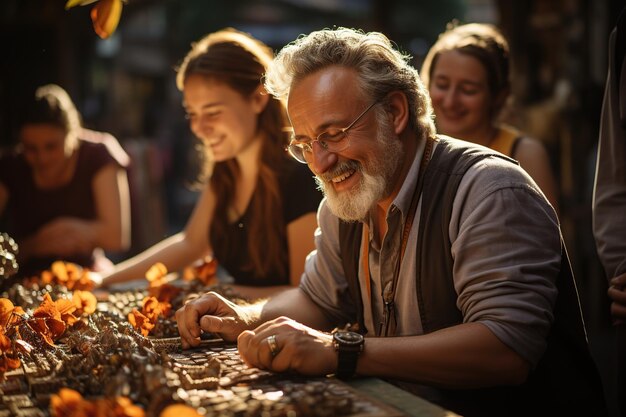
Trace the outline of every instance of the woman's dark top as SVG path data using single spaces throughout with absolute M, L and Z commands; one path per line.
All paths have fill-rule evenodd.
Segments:
M 212 242 L 215 256 L 221 266 L 225 268 L 234 279 L 234 283 L 239 285 L 262 286 L 290 285 L 289 261 L 287 256 L 285 270 L 287 274 L 280 274 L 276 271 L 269 271 L 266 277 L 255 277 L 253 271 L 243 269 L 242 265 L 250 264 L 247 250 L 249 230 L 246 226 L 251 215 L 249 206 L 239 220 L 229 225 L 228 234 L 229 248 L 219 242 Z M 283 205 L 283 212 L 282 221 L 285 228 L 291 222 L 308 213 L 315 213 L 323 196 L 318 189 L 313 175 L 308 166 L 300 163 L 290 158 L 287 163 L 285 171 L 279 174 L 280 191 Z M 286 235 L 283 241 L 284 253 L 288 253 L 288 244 Z M 312 239 L 314 236 L 303 236 L 302 239 Z M 256 238 L 261 246 L 263 242 L 262 238 Z
M 32 170 L 21 152 L 17 151 L 4 155 L 0 159 L 0 182 L 4 184 L 10 194 L 5 212 L 7 231 L 17 242 L 35 233 L 45 224 L 59 217 L 73 217 L 87 220 L 96 219 L 95 197 L 92 183 L 98 172 L 106 166 L 113 163 L 119 166 L 124 166 L 129 162 L 104 143 L 114 138 L 107 134 L 103 134 L 104 140 L 98 141 L 79 139 L 78 157 L 74 176 L 68 184 L 54 189 L 39 189 L 35 183 Z M 32 276 L 50 267 L 51 263 L 59 259 L 54 257 L 32 258 L 19 264 L 19 276 Z M 92 267 L 94 259 L 93 254 L 77 254 L 63 260 L 87 267 Z M 95 136 L 89 131 L 90 138 Z

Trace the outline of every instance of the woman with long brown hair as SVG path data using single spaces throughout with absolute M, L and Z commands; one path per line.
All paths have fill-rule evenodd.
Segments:
M 250 298 L 266 297 L 290 285 L 297 285 L 303 270 L 306 255 L 314 248 L 313 236 L 316 226 L 316 211 L 322 197 L 307 167 L 296 162 L 286 153 L 288 121 L 283 103 L 267 94 L 262 84 L 262 78 L 273 57 L 272 49 L 247 34 L 231 29 L 226 29 L 208 35 L 195 43 L 178 70 L 177 86 L 183 93 L 183 103 L 191 129 L 204 145 L 205 167 L 202 177 L 205 185 L 195 208 L 184 230 L 117 266 L 114 272 L 103 278 L 103 285 L 142 277 L 152 264 L 160 261 L 171 271 L 179 270 L 207 254 L 214 256 L 233 278 L 237 293 Z

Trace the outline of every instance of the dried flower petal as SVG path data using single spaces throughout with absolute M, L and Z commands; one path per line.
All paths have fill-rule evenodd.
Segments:
M 123 417 L 144 417 L 145 413 L 143 409 L 133 404 L 129 398 L 125 397 L 118 397 L 115 399 L 116 405 L 116 416 Z
M 188 281 L 197 279 L 206 286 L 214 285 L 218 283 L 217 272 L 218 263 L 216 259 L 209 255 L 204 258 L 199 260 L 192 265 L 185 268 L 183 272 L 183 280 Z
M 44 285 L 49 284 L 55 284 L 62 285 L 70 290 L 92 290 L 95 286 L 94 282 L 90 279 L 89 271 L 76 264 L 70 262 L 56 261 L 51 266 L 49 270 L 43 271 L 40 275 L 40 280 Z
M 4 355 L 0 356 L 0 376 L 4 373 L 13 369 L 17 369 L 21 366 L 21 362 L 19 358 L 4 354 Z
M 168 284 L 164 284 L 157 287 L 149 287 L 149 295 L 155 298 L 161 302 L 169 302 L 177 296 L 182 290 L 181 288 Z
M 196 267 L 196 275 L 199 280 L 205 285 L 211 285 L 217 283 L 217 260 L 212 257 L 208 259 L 205 259 L 203 263 Z
M 4 333 L 0 332 L 0 352 L 5 352 L 11 349 L 11 340 Z
M 51 264 L 50 270 L 58 282 L 62 283 L 66 283 L 69 279 L 68 269 L 65 262 L 61 261 L 56 261 Z
M 142 313 L 137 310 L 138 309 L 133 309 L 128 316 L 129 323 L 137 330 L 141 332 L 143 336 L 148 336 L 149 332 L 155 327 L 155 324 L 146 316 Z
M 96 310 L 97 304 L 97 300 L 94 294 L 88 291 L 77 290 L 73 292 L 73 301 L 76 308 L 75 314 L 79 316 L 92 314 Z
M 16 324 L 25 313 L 23 309 L 19 306 L 14 306 L 12 302 L 8 299 L 4 298 L 0 298 L 0 332 L 4 332 L 10 327 Z
M 0 298 L 0 331 L 4 331 L 8 327 L 15 321 L 14 314 L 16 312 L 16 308 L 10 300 L 6 298 Z M 23 312 L 23 311 L 20 307 L 19 310 Z
M 75 309 L 73 302 L 69 300 L 62 299 L 57 302 L 53 301 L 48 293 L 45 293 L 41 304 L 33 313 L 33 319 L 28 321 L 28 325 L 34 330 L 39 333 L 46 343 L 54 347 L 54 340 L 58 339 L 66 330 L 66 323 L 72 325 L 77 319 L 71 314 Z M 63 312 L 63 315 L 59 310 L 59 306 Z
M 83 398 L 80 393 L 68 388 L 61 388 L 58 394 L 50 396 L 50 408 L 52 416 L 61 417 L 67 416 L 80 417 L 88 417 L 95 416 L 95 407 L 88 401 Z
M 77 308 L 77 307 L 73 300 L 66 299 L 62 298 L 60 298 L 54 302 L 55 306 L 57 310 L 61 315 L 73 313 Z
M 201 417 L 201 415 L 193 408 L 189 406 L 182 404 L 175 404 L 167 406 L 160 414 L 159 417 Z
M 47 270 L 43 271 L 42 272 L 40 275 L 41 282 L 45 285 L 53 283 L 54 279 L 54 276 L 51 271 Z
M 158 286 L 163 284 L 163 279 L 167 274 L 167 268 L 162 262 L 157 262 L 149 268 L 145 275 L 146 279 L 150 282 L 150 286 Z

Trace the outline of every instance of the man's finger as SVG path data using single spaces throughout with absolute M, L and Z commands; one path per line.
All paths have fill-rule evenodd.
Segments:
M 250 346 L 252 342 L 253 338 L 255 334 L 253 331 L 247 330 L 240 333 L 237 339 L 237 343 L 238 351 L 243 361 L 249 366 L 255 367 L 257 365 L 254 360 L 250 357 L 253 353 L 256 355 L 256 361 L 259 361 L 258 354 L 259 354 L 258 349 L 254 349 Z
M 241 329 L 237 319 L 229 316 L 223 317 L 208 315 L 200 317 L 200 326 L 201 330 L 207 333 L 213 333 L 218 334 L 223 339 L 227 341 L 234 341 L 238 335 L 238 334 Z
M 200 317 L 200 329 L 205 332 L 212 333 L 221 333 L 224 328 L 224 320 L 228 320 L 228 318 L 224 318 L 215 316 L 207 315 L 203 315 L 205 316 Z
M 200 330 L 197 321 L 198 313 L 193 309 L 186 306 L 179 309 L 176 313 L 176 317 L 179 333 L 184 347 L 196 346 L 199 342 Z

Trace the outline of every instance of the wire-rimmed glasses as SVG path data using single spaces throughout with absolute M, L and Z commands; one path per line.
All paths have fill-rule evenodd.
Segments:
M 320 134 L 314 139 L 307 138 L 303 140 L 297 138 L 293 136 L 287 148 L 290 154 L 298 161 L 302 163 L 308 164 L 313 150 L 313 143 L 317 141 L 321 147 L 330 152 L 340 152 L 346 149 L 349 145 L 348 132 L 378 101 L 374 101 L 351 123 L 347 127 L 339 129 L 337 128 L 332 128 Z

